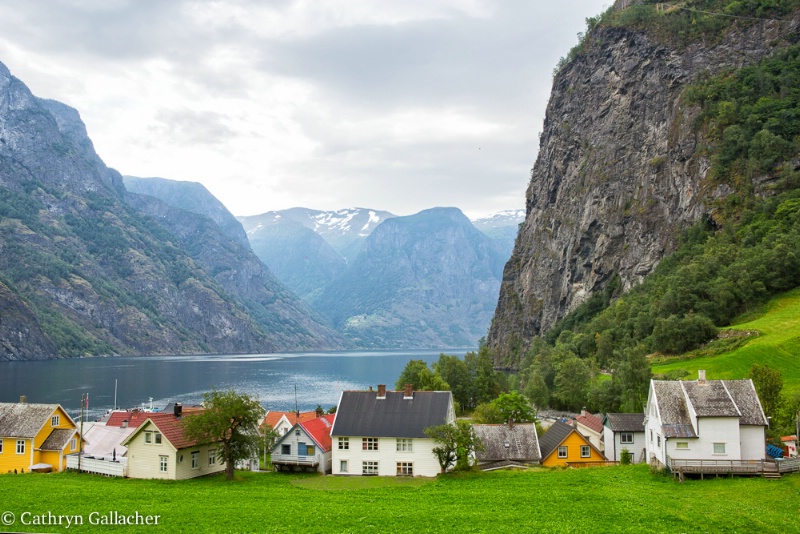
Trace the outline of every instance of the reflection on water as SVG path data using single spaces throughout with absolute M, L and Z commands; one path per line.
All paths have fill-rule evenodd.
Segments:
M 88 392 L 91 415 L 96 417 L 114 406 L 115 380 L 117 387 L 116 403 L 118 407 L 129 408 L 147 404 L 152 396 L 154 406 L 161 407 L 172 401 L 195 405 L 201 401 L 203 393 L 212 389 L 231 389 L 257 397 L 266 408 L 273 410 L 294 410 L 296 385 L 297 405 L 300 410 L 312 410 L 319 404 L 326 409 L 337 404 L 341 390 L 364 389 L 381 383 L 392 386 L 409 359 L 421 359 L 429 363 L 435 361 L 441 352 L 462 356 L 469 349 L 434 350 L 294 353 L 290 354 L 171 356 L 69 359 L 40 362 L 16 362 L 0 363 L 0 402 L 15 402 L 24 394 L 31 403 L 59 403 L 73 414 L 80 409 L 81 396 Z

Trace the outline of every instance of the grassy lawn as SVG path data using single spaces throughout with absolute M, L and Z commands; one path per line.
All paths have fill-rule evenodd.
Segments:
M 622 466 L 601 468 L 460 474 L 431 479 L 349 478 L 286 474 L 240 472 L 232 483 L 218 476 L 179 482 L 129 480 L 70 473 L 47 475 L 0 475 L 1 512 L 14 512 L 18 522 L 5 528 L 18 531 L 65 532 L 104 530 L 119 532 L 159 529 L 168 532 L 281 532 L 287 529 L 300 532 L 685 532 L 796 532 L 800 515 L 800 475 L 785 476 L 779 480 L 735 478 L 677 483 L 670 477 L 650 474 L 647 466 Z M 124 514 L 161 515 L 158 527 L 101 527 L 88 525 L 90 512 L 106 513 L 112 509 Z M 83 516 L 85 525 L 37 527 L 21 525 L 18 520 L 24 513 Z
M 784 381 L 784 394 L 800 392 L 800 290 L 793 290 L 774 299 L 766 306 L 763 313 L 731 327 L 732 330 L 749 331 L 756 330 L 762 334 L 753 338 L 743 345 L 729 352 L 711 356 L 701 356 L 689 359 L 678 358 L 653 365 L 653 372 L 659 374 L 678 369 L 685 369 L 691 372 L 690 378 L 697 378 L 697 369 L 706 369 L 708 378 L 714 379 L 729 378 L 746 378 L 753 364 L 757 363 L 781 370 Z

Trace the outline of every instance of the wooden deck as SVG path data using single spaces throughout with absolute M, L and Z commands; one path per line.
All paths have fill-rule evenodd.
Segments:
M 683 460 L 669 459 L 669 466 L 674 478 L 679 478 L 682 482 L 685 475 L 700 475 L 701 480 L 707 475 L 712 475 L 717 477 L 721 475 L 728 476 L 759 476 L 780 478 L 780 473 L 774 461 L 762 460 Z
M 795 458 L 785 459 L 777 461 L 777 467 L 779 472 L 781 473 L 800 472 L 800 456 Z

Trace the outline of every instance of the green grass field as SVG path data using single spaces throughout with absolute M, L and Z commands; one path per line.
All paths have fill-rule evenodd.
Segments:
M 800 392 L 800 290 L 793 290 L 773 299 L 756 318 L 750 317 L 730 328 L 734 330 L 747 331 L 757 330 L 761 335 L 752 338 L 742 346 L 731 351 L 711 356 L 681 357 L 666 360 L 653 366 L 653 374 L 660 374 L 679 369 L 684 369 L 690 372 L 690 378 L 697 378 L 697 369 L 706 369 L 708 379 L 729 379 L 746 378 L 753 364 L 757 363 L 781 370 L 784 381 L 784 394 L 788 394 Z
M 797 532 L 800 515 L 800 475 L 785 476 L 779 480 L 731 478 L 679 483 L 664 475 L 651 475 L 646 465 L 564 470 L 537 469 L 524 472 L 469 473 L 432 479 L 348 478 L 307 475 L 240 472 L 232 483 L 220 476 L 177 482 L 118 479 L 71 473 L 44 475 L 0 475 L 0 513 L 13 513 L 17 522 L 0 528 L 15 531 L 64 532 L 106 531 L 123 532 L 158 530 L 168 532 L 460 532 Z M 111 510 L 124 514 L 159 515 L 159 526 L 109 527 L 88 525 L 92 511 L 105 515 Z M 25 512 L 33 514 L 76 515 L 83 517 L 84 525 L 62 526 L 27 526 L 19 523 Z

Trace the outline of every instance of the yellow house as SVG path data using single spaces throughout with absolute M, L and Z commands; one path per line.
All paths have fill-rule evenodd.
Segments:
M 66 455 L 78 452 L 80 445 L 80 435 L 75 423 L 59 404 L 30 404 L 23 401 L 18 403 L 0 403 L 0 473 L 29 472 L 33 469 L 60 471 L 66 468 Z
M 540 440 L 540 446 L 542 459 L 540 464 L 549 467 L 558 466 L 575 465 L 583 463 L 605 462 L 606 458 L 590 441 L 572 426 L 562 422 L 556 422 L 543 434 Z

